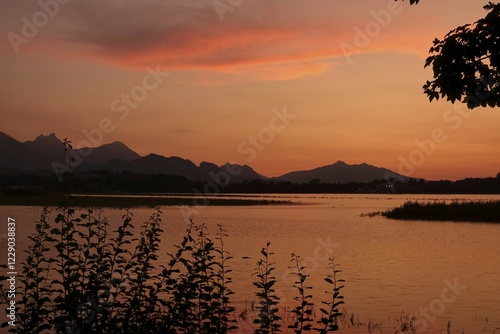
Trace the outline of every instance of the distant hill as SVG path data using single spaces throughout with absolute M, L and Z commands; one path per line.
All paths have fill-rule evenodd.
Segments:
M 243 166 L 227 164 L 219 166 L 209 162 L 202 162 L 199 167 L 189 160 L 178 157 L 167 157 L 152 153 L 146 156 L 142 157 L 120 141 L 93 148 L 83 148 L 74 150 L 77 157 L 74 167 L 75 172 L 80 173 L 91 171 L 109 171 L 118 172 L 122 171 L 140 174 L 162 174 L 180 176 L 190 180 L 212 181 L 218 175 L 229 167 L 234 168 L 241 168 L 241 172 L 236 175 L 231 175 L 231 182 L 241 182 L 247 180 L 258 180 L 266 179 L 247 165 Z M 0 173 L 6 175 L 14 175 L 29 172 L 46 175 L 54 172 L 52 165 L 57 162 L 61 166 L 66 166 L 66 160 L 67 156 L 62 142 L 54 133 L 47 136 L 41 135 L 32 141 L 20 142 L 0 131 Z
M 427 194 L 500 194 L 500 173 L 495 177 L 481 178 L 469 178 L 457 181 L 429 181 L 402 176 L 385 168 L 373 166 L 365 163 L 351 165 L 342 161 L 309 170 L 294 171 L 275 178 L 268 178 L 259 174 L 249 166 L 228 163 L 220 165 L 205 161 L 197 165 L 190 160 L 174 156 L 168 157 L 153 153 L 142 157 L 121 142 L 115 142 L 97 147 L 77 149 L 75 152 L 81 160 L 74 168 L 73 190 L 88 193 L 125 192 L 129 193 L 160 192 L 192 192 L 195 188 L 202 192 L 217 188 L 209 185 L 213 182 L 218 183 L 220 192 L 235 193 L 404 193 Z M 65 185 L 59 181 L 63 178 L 56 178 L 52 165 L 54 161 L 64 167 L 66 158 L 63 143 L 55 134 L 41 135 L 31 141 L 21 142 L 0 131 L 0 192 L 33 191 L 59 192 L 66 191 Z M 229 172 L 239 170 L 235 176 Z M 392 177 L 395 182 L 386 182 Z M 35 190 L 24 189 L 34 186 Z
M 129 148 L 122 142 L 114 142 L 109 144 L 105 144 L 96 148 L 93 148 L 91 153 L 84 161 L 91 164 L 101 164 L 106 162 L 112 159 L 120 159 L 126 161 L 131 161 L 137 159 L 141 157 L 140 155 Z M 87 148 L 83 148 L 76 151 L 82 156 L 81 152 L 89 149 Z
M 101 170 L 116 171 L 124 171 L 141 174 L 159 174 L 180 175 L 190 179 L 196 179 L 198 175 L 198 168 L 195 164 L 188 160 L 177 157 L 166 157 L 152 153 L 144 157 L 137 158 L 131 161 L 127 161 L 117 158 L 113 159 L 101 164 L 85 164 L 77 168 L 77 171 Z
M 64 150 L 63 142 L 53 133 L 47 136 L 41 135 L 32 141 L 20 142 L 0 131 L 0 170 L 39 171 L 52 171 L 52 163 L 57 162 L 65 166 L 66 154 Z M 96 164 L 103 163 L 113 159 L 119 159 L 127 161 L 131 161 L 141 156 L 120 142 L 109 143 L 89 150 L 89 148 L 76 149 L 75 152 L 83 161 L 79 163 Z
M 219 166 L 210 162 L 203 162 L 198 166 L 190 160 L 175 156 L 167 157 L 153 153 L 142 157 L 121 142 L 114 142 L 93 148 L 81 148 L 74 151 L 77 157 L 74 169 L 77 173 L 96 171 L 127 172 L 137 174 L 163 174 L 183 177 L 189 180 L 198 181 L 212 181 L 225 182 L 222 175 L 227 175 L 227 170 L 239 170 L 238 175 L 230 175 L 231 183 L 255 180 L 269 180 L 247 165 L 233 165 L 229 163 Z M 0 131 L 0 174 L 7 175 L 18 175 L 28 172 L 46 175 L 50 173 L 54 173 L 53 164 L 56 163 L 65 168 L 67 156 L 62 141 L 53 133 L 49 135 L 40 135 L 32 141 L 21 142 Z M 385 168 L 372 166 L 365 163 L 352 165 L 339 161 L 334 164 L 304 171 L 294 171 L 272 179 L 297 183 L 307 183 L 314 180 L 324 183 L 346 183 L 350 182 L 369 183 L 375 180 L 387 180 L 387 175 L 396 176 L 399 181 L 408 179 Z
M 266 178 L 256 172 L 249 166 L 232 165 L 228 163 L 224 165 L 220 166 L 207 162 L 203 162 L 198 166 L 189 160 L 178 157 L 167 157 L 155 154 L 151 154 L 128 162 L 120 159 L 114 159 L 102 164 L 84 164 L 75 169 L 80 172 L 93 170 L 120 171 L 147 175 L 154 174 L 163 174 L 181 176 L 189 180 L 212 181 L 219 180 L 216 175 L 223 171 L 227 171 L 227 166 L 236 169 L 241 167 L 241 172 L 236 175 L 230 175 L 230 182 L 241 182 L 247 180 L 260 180 Z M 222 180 L 219 182 L 227 182 Z
M 231 164 L 229 162 L 219 167 L 222 169 L 227 170 L 237 170 L 241 168 L 241 169 L 238 175 L 232 176 L 232 179 L 239 180 L 265 179 L 267 179 L 267 177 L 265 177 L 259 174 L 249 166 L 247 165 L 243 165 L 243 166 L 236 164 Z
M 20 142 L 0 131 L 0 168 L 5 169 L 10 171 L 21 170 L 35 170 L 39 165 L 37 159 L 33 159 L 33 156 L 37 155 L 36 151 L 24 145 Z
M 313 180 L 318 180 L 324 183 L 346 183 L 350 182 L 369 183 L 375 180 L 382 180 L 386 179 L 388 175 L 399 178 L 399 180 L 406 179 L 408 178 L 393 172 L 385 168 L 376 167 L 365 163 L 350 165 L 342 161 L 337 161 L 336 163 L 329 165 L 309 170 L 291 172 L 278 177 L 279 180 L 288 181 L 298 183 L 307 183 Z

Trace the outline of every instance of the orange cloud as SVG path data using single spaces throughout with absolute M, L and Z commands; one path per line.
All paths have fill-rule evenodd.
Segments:
M 281 80 L 322 73 L 332 64 L 332 59 L 343 57 L 342 42 L 351 43 L 356 33 L 355 27 L 363 27 L 375 18 L 364 15 L 372 9 L 383 10 L 387 5 L 385 1 L 359 7 L 347 2 L 334 5 L 326 1 L 305 4 L 301 1 L 293 0 L 283 3 L 274 3 L 258 0 L 248 0 L 233 10 L 223 22 L 219 21 L 217 14 L 211 3 L 196 1 L 189 4 L 177 1 L 145 1 L 139 5 L 132 1 L 116 1 L 106 2 L 91 0 L 72 3 L 67 11 L 61 13 L 54 25 L 41 32 L 39 40 L 73 58 L 107 63 L 112 65 L 139 69 L 158 64 L 165 70 L 191 70 L 214 71 L 227 74 L 245 75 L 256 80 Z M 401 47 L 400 40 L 404 34 L 390 27 L 381 29 L 380 36 L 375 36 L 366 47 L 360 48 L 359 53 L 379 51 Z
M 160 2 L 149 0 L 138 3 L 128 0 L 105 1 L 89 0 L 69 4 L 49 26 L 40 31 L 40 36 L 34 45 L 45 43 L 46 49 L 55 50 L 73 59 L 99 62 L 121 67 L 139 69 L 158 64 L 166 71 L 183 70 L 213 71 L 228 75 L 245 76 L 245 80 L 285 80 L 323 73 L 338 58 L 345 62 L 346 51 L 345 46 L 350 44 L 354 51 L 352 55 L 392 51 L 418 54 L 424 58 L 435 33 L 432 27 L 421 24 L 423 15 L 430 14 L 423 11 L 424 5 L 409 7 L 408 3 L 401 3 L 400 8 L 405 10 L 391 16 L 387 24 L 380 22 L 380 12 L 388 13 L 388 6 L 395 3 L 391 0 L 380 0 L 361 4 L 343 1 L 333 4 L 328 0 L 305 4 L 298 0 L 290 0 L 285 3 L 259 0 L 247 0 L 226 13 L 225 19 L 221 22 L 212 2 L 200 1 L 185 2 L 169 0 Z M 367 26 L 378 26 L 377 33 L 367 33 Z M 360 39 L 364 40 L 363 46 L 355 42 Z M 418 34 L 410 32 L 418 27 Z M 359 33 L 369 35 L 360 38 Z
M 41 29 L 38 41 L 54 49 L 62 49 L 63 54 L 71 53 L 73 58 L 98 61 L 120 66 L 143 69 L 147 66 L 159 64 L 166 70 L 200 70 L 239 74 L 257 68 L 264 80 L 273 78 L 271 73 L 275 72 L 278 79 L 284 77 L 282 67 L 291 66 L 295 68 L 304 67 L 304 63 L 331 63 L 331 59 L 345 56 L 345 44 L 354 46 L 356 54 L 391 51 L 418 53 L 424 57 L 436 32 L 426 31 L 427 27 L 421 24 L 423 17 L 431 20 L 438 15 L 442 21 L 441 13 L 429 12 L 430 3 L 411 7 L 406 3 L 400 3 L 398 13 L 385 18 L 380 13 L 386 13 L 395 2 L 391 0 L 378 0 L 366 3 L 320 1 L 305 3 L 301 1 L 272 2 L 261 0 L 246 0 L 225 13 L 225 20 L 221 22 L 212 2 L 200 0 L 186 2 L 171 0 L 162 1 L 146 0 L 139 3 L 126 0 L 104 1 L 89 0 L 68 4 L 48 26 Z M 362 47 L 356 43 L 359 33 L 366 33 L 367 27 L 376 25 L 376 34 L 370 33 Z M 10 7 L 10 14 L 20 15 L 25 11 L 27 16 L 38 8 L 35 4 L 30 7 L 18 5 L 17 11 Z M 289 77 L 294 79 L 301 71 L 307 76 L 311 71 L 298 70 Z M 10 19 L 10 29 L 14 29 L 20 23 Z

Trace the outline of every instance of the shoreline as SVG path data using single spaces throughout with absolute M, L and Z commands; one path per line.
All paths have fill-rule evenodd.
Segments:
M 4 195 L 0 197 L 0 206 L 29 206 L 52 207 L 62 206 L 91 207 L 116 208 L 159 207 L 160 206 L 251 206 L 274 205 L 297 205 L 301 203 L 287 200 L 246 199 L 230 198 L 219 198 L 200 196 L 176 195 L 176 197 L 158 197 L 152 196 L 148 197 L 128 195 L 81 195 L 75 194 L 70 197 L 58 194 L 59 195 Z

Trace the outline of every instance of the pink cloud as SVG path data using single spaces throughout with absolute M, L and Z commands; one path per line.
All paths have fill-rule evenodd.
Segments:
M 279 80 L 323 73 L 333 63 L 332 59 L 343 57 L 342 42 L 356 46 L 355 39 L 359 27 L 362 31 L 367 23 L 375 20 L 371 12 L 385 10 L 389 2 L 380 0 L 369 4 L 356 5 L 346 1 L 339 1 L 334 5 L 328 1 L 319 1 L 305 4 L 301 1 L 291 0 L 285 3 L 256 0 L 247 0 L 226 14 L 226 18 L 221 22 L 211 2 L 201 1 L 190 2 L 145 0 L 140 2 L 132 0 L 105 1 L 89 0 L 84 2 L 75 2 L 68 5 L 47 29 L 43 30 L 40 37 L 30 48 L 33 53 L 38 49 L 53 50 L 67 58 L 106 63 L 115 66 L 143 69 L 147 66 L 159 64 L 165 70 L 191 70 L 214 71 L 225 74 L 245 75 L 256 80 Z M 395 19 L 376 36 L 371 37 L 366 46 L 356 49 L 356 54 L 391 51 L 417 53 L 424 56 L 430 42 L 426 37 L 433 35 L 432 28 L 420 25 L 421 14 L 416 11 L 410 22 L 412 26 L 419 24 L 418 34 L 411 33 L 410 28 L 399 29 L 404 23 Z M 404 3 L 405 11 L 411 11 L 408 4 Z

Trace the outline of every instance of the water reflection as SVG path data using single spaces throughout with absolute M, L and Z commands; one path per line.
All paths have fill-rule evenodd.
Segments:
M 420 320 L 425 319 L 425 326 L 420 324 L 423 333 L 445 332 L 449 320 L 453 330 L 475 333 L 482 332 L 486 325 L 486 332 L 493 333 L 496 327 L 500 327 L 500 285 L 498 280 L 500 272 L 500 225 L 475 223 L 393 221 L 380 217 L 367 217 L 360 214 L 387 209 L 401 204 L 408 199 L 434 200 L 451 199 L 500 199 L 500 196 L 456 196 L 332 195 L 256 195 L 230 195 L 243 198 L 286 199 L 302 202 L 302 205 L 243 207 L 205 207 L 194 219 L 196 223 L 205 223 L 213 236 L 219 223 L 223 223 L 229 235 L 226 241 L 226 247 L 234 257 L 232 264 L 233 289 L 236 293 L 233 297 L 234 304 L 240 312 L 254 300 L 253 273 L 260 251 L 268 239 L 275 254 L 277 286 L 284 307 L 291 307 L 294 295 L 288 269 L 291 252 L 301 255 L 306 267 L 316 304 L 326 297 L 322 294 L 328 285 L 322 280 L 328 273 L 328 256 L 335 256 L 343 271 L 342 276 L 346 281 L 344 292 L 347 310 L 366 325 L 370 321 L 384 324 L 384 332 L 393 333 L 402 312 L 406 314 L 417 313 Z M 32 231 L 42 209 L 26 207 L 0 207 L 1 217 L 11 216 L 17 219 L 18 261 L 23 257 L 21 250 L 27 248 L 27 235 Z M 165 250 L 173 251 L 173 245 L 179 242 L 187 224 L 176 206 L 162 208 L 164 215 L 162 244 Z M 103 213 L 116 228 L 124 211 L 107 209 Z M 152 209 L 133 209 L 136 226 L 151 215 Z M 462 288 L 457 295 L 445 293 L 446 301 L 442 300 L 443 290 L 456 280 Z M 367 333 L 366 326 L 349 332 Z M 0 253 L 6 254 L 4 241 Z

